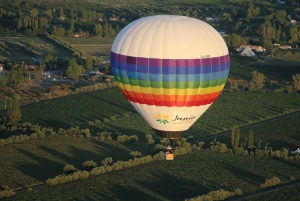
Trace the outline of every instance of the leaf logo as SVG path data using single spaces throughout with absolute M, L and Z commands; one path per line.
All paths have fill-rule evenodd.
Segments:
M 165 124 L 169 123 L 169 117 L 167 115 L 158 113 L 158 114 L 155 115 L 156 121 L 157 121 L 161 124 Z

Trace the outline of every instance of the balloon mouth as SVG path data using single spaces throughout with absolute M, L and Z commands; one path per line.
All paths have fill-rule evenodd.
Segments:
M 172 146 L 174 146 L 179 139 L 180 139 L 182 135 L 186 130 L 180 131 L 170 131 L 160 130 L 152 128 L 155 132 L 155 133 L 161 137 L 166 138 L 168 138 L 169 139 Z

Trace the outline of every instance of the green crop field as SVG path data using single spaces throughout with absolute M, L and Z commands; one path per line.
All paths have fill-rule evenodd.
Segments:
M 231 129 L 233 125 L 240 125 L 240 126 L 259 121 L 282 114 L 283 112 L 291 109 L 295 110 L 299 109 L 300 98 L 299 94 L 269 93 L 233 92 L 235 93 L 223 93 L 211 107 L 204 114 L 184 135 L 184 137 L 192 136 L 195 138 L 204 138 L 216 133 L 226 130 Z M 154 132 L 147 126 L 147 124 L 140 115 L 136 115 L 129 118 L 122 118 L 104 124 L 103 128 L 93 128 L 95 132 L 99 132 L 105 130 L 112 132 L 121 132 L 128 135 L 144 135 L 145 132 L 152 133 Z
M 241 141 L 243 141 L 249 136 L 249 132 L 253 130 L 254 141 L 254 145 L 257 146 L 259 141 L 261 141 L 261 146 L 263 147 L 268 143 L 268 147 L 272 147 L 273 149 L 277 149 L 286 148 L 292 150 L 296 150 L 299 146 L 300 126 L 299 122 L 300 114 L 295 115 L 278 120 L 265 123 L 261 125 L 251 128 L 243 129 L 241 133 Z M 230 134 L 224 136 L 216 139 L 225 143 L 230 144 Z
M 26 121 L 44 126 L 54 127 L 55 129 L 62 128 L 67 128 L 71 126 L 84 126 L 89 128 L 95 133 L 104 131 L 117 132 L 129 135 L 137 134 L 135 135 L 143 136 L 146 132 L 153 133 L 152 129 L 149 128 L 143 118 L 139 115 L 135 115 L 128 118 L 118 118 L 115 120 L 111 120 L 107 123 L 103 122 L 104 118 L 109 119 L 114 116 L 122 116 L 127 113 L 135 113 L 134 109 L 116 87 L 113 88 L 56 99 L 49 101 L 44 101 L 31 105 L 21 107 L 22 119 Z M 284 112 L 291 110 L 299 110 L 300 94 L 273 93 L 267 92 L 263 93 L 239 92 L 232 93 L 223 93 L 198 121 L 186 132 L 185 137 L 193 136 L 195 138 L 203 138 L 215 133 L 221 132 L 225 130 L 231 129 L 233 125 L 245 125 L 266 119 L 272 117 L 280 115 Z M 88 126 L 88 122 L 96 120 L 101 119 L 103 127 Z M 5 115 L 6 111 L 1 111 L 0 114 Z
M 244 194 L 252 193 L 261 189 L 259 185 L 265 182 L 263 181 L 274 176 L 280 177 L 281 183 L 290 182 L 290 177 L 300 178 L 300 173 L 299 168 L 300 162 L 295 160 L 289 161 L 277 160 L 269 158 L 262 158 L 254 156 L 215 153 L 210 151 L 201 151 L 177 157 L 175 161 L 160 161 L 128 169 L 113 172 L 98 176 L 91 176 L 87 179 L 83 180 L 70 182 L 63 185 L 42 187 L 29 192 L 21 192 L 6 200 L 108 200 L 142 200 L 172 200 L 177 201 L 208 193 L 209 191 L 223 189 L 233 191 L 237 188 L 241 188 Z
M 31 58 L 34 57 L 35 59 L 39 58 L 44 59 L 44 58 L 47 54 L 51 54 L 55 57 L 62 57 L 63 55 L 66 57 L 71 57 L 73 53 L 69 50 L 48 40 L 44 37 L 1 37 L 0 42 L 2 42 L 2 45 L 0 45 L 0 55 L 5 58 L 21 61 L 24 61 L 33 63 L 35 61 Z
M 45 182 L 45 180 L 51 177 L 54 177 L 59 174 L 63 173 L 63 167 L 67 164 L 71 164 L 76 168 L 80 170 L 83 166 L 82 165 L 84 161 L 92 160 L 96 162 L 100 165 L 101 160 L 107 157 L 113 157 L 115 161 L 120 160 L 128 160 L 130 157 L 130 150 L 121 144 L 114 142 L 108 143 L 96 140 L 85 138 L 68 137 L 60 136 L 49 136 L 44 139 L 35 140 L 17 144 L 13 144 L 1 147 L 0 156 L 1 161 L 5 161 L 5 163 L 0 163 L 0 169 L 6 171 L 0 171 L 0 179 L 1 177 L 0 185 L 2 185 L 5 180 L 6 185 L 10 186 L 11 188 L 16 189 L 38 184 Z
M 77 46 L 83 45 L 87 45 L 94 46 L 92 45 L 99 46 L 103 45 L 111 46 L 115 38 L 113 37 L 87 37 L 75 38 L 69 37 L 65 37 L 61 39 L 72 45 Z
M 43 101 L 39 103 L 25 106 L 21 107 L 21 111 L 23 120 L 36 124 L 47 126 L 52 126 L 56 128 L 67 128 L 71 126 L 80 125 L 87 123 L 88 121 L 92 121 L 98 119 L 110 118 L 111 116 L 122 115 L 126 113 L 134 112 L 135 110 L 123 96 L 116 87 L 108 89 L 87 93 L 77 95 L 73 95 L 61 98 L 48 101 Z M 0 114 L 4 115 L 6 111 L 1 111 Z
M 104 58 L 107 60 L 109 60 L 110 53 L 112 44 L 115 38 L 113 36 L 112 38 L 106 37 L 99 38 L 95 37 L 79 38 L 72 38 L 64 37 L 62 40 L 66 42 L 75 48 L 83 52 L 85 52 L 86 55 L 95 56 L 100 58 Z
M 248 198 L 242 200 L 244 201 L 283 201 L 283 200 L 290 201 L 298 201 L 299 199 L 299 191 L 300 185 L 298 182 L 298 184 L 291 186 L 289 186 L 283 189 L 276 190 L 253 197 L 246 199 Z

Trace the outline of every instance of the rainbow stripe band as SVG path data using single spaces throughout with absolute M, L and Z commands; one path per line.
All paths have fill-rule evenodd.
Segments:
M 130 101 L 134 102 L 135 103 L 151 105 L 159 106 L 178 107 L 183 107 L 198 106 L 203 105 L 210 104 L 214 102 L 221 92 L 221 91 L 213 93 L 208 93 L 204 95 L 188 95 L 184 96 L 172 95 L 173 96 L 167 95 L 157 95 L 149 94 L 137 93 L 130 91 L 122 90 L 121 88 L 121 91 L 126 98 Z
M 226 82 L 229 71 L 229 54 L 220 57 L 199 59 L 166 59 L 144 58 L 121 55 L 111 52 L 111 66 L 116 81 L 124 96 L 131 102 L 150 105 L 175 107 L 192 106 L 196 106 L 210 104 L 218 97 Z

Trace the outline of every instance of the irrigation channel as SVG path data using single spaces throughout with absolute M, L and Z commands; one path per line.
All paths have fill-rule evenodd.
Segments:
M 300 184 L 300 181 L 295 181 L 290 183 L 277 186 L 262 190 L 259 191 L 251 194 L 243 195 L 238 197 L 230 198 L 227 200 L 234 201 L 240 201 L 244 199 L 250 198 L 261 195 L 267 193 L 282 189 L 296 185 Z M 276 117 L 265 120 L 248 125 L 247 125 L 240 127 L 241 130 L 255 127 L 261 125 L 271 122 L 277 121 L 285 118 L 300 114 L 300 110 L 290 113 L 286 114 Z M 226 135 L 231 133 L 231 130 L 227 131 L 212 135 L 208 137 L 196 140 L 198 141 L 196 142 L 203 141 L 207 141 L 214 138 Z M 44 183 L 29 187 L 33 189 L 38 189 L 46 186 L 48 185 Z M 28 188 L 23 188 L 21 189 L 15 190 L 16 193 L 27 191 Z M 137 115 L 137 113 L 133 113 L 129 116 L 136 115 Z M 123 117 L 119 117 L 117 118 L 121 118 Z

